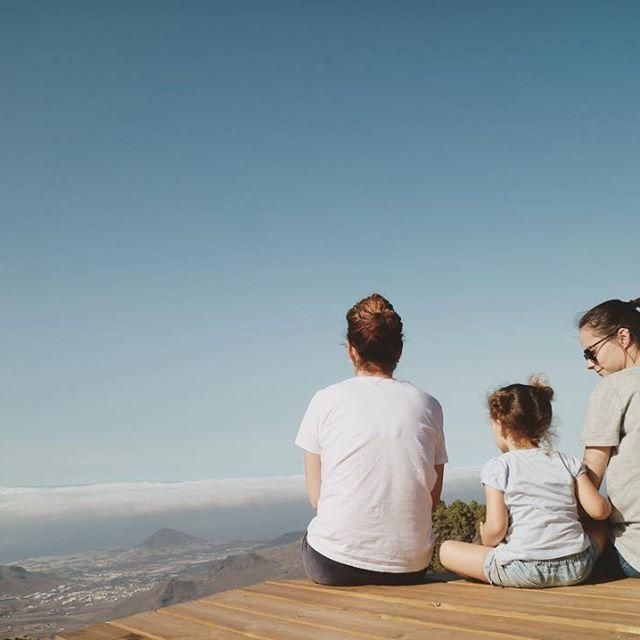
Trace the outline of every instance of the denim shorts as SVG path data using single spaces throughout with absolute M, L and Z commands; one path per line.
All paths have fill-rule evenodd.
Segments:
M 629 577 L 640 578 L 640 572 L 626 560 L 612 542 L 610 542 L 600 557 L 594 569 L 594 574 L 600 577 L 613 578 L 622 578 Z
M 499 564 L 495 557 L 495 550 L 489 551 L 485 556 L 483 564 L 484 574 L 491 585 L 509 587 L 541 588 L 570 585 L 580 583 L 588 578 L 597 559 L 598 553 L 596 546 L 592 540 L 590 546 L 582 552 L 560 558 L 547 560 L 516 560 L 504 565 Z

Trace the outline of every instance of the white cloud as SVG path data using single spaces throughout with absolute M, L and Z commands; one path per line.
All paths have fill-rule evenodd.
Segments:
M 189 481 L 165 483 L 159 482 L 115 483 L 49 488 L 0 488 L 0 520 L 6 524 L 46 518 L 112 518 L 151 515 L 160 513 L 178 511 L 192 511 L 217 508 L 283 503 L 306 499 L 303 476 Z
M 480 483 L 480 475 L 481 467 L 469 467 L 451 468 L 445 467 L 444 484 L 442 494 L 442 498 L 447 502 L 457 499 L 469 500 L 470 499 L 483 500 L 484 493 Z
M 170 512 L 191 511 L 230 507 L 249 507 L 256 505 L 282 504 L 307 500 L 303 475 L 261 478 L 187 481 L 167 483 L 155 482 L 97 484 L 92 485 L 44 488 L 0 488 L 0 521 L 4 524 L 15 524 L 41 520 L 80 519 L 106 519 L 152 515 Z M 479 468 L 452 468 L 446 470 L 443 495 L 446 500 L 469 497 L 469 493 L 479 488 Z
M 455 485 L 456 483 L 470 481 L 480 482 L 480 475 L 481 467 L 453 467 L 445 466 L 445 486 L 449 483 Z

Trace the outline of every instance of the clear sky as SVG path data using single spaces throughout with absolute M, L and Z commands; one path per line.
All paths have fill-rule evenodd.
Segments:
M 405 321 L 406 350 L 397 374 L 432 392 L 443 403 L 451 465 L 476 466 L 494 454 L 486 423 L 484 400 L 488 390 L 542 370 L 555 386 L 560 445 L 576 454 L 588 394 L 598 379 L 584 368 L 574 324 L 580 312 L 609 297 L 640 297 L 638 189 L 640 163 L 639 2 L 452 2 L 64 1 L 4 0 L 0 6 L 0 486 L 52 485 L 288 475 L 302 473 L 301 453 L 291 444 L 304 409 L 315 389 L 351 375 L 342 346 L 345 312 L 358 298 L 377 290 L 391 299 Z

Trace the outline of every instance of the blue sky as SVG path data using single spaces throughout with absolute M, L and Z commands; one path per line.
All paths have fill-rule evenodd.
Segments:
M 556 410 L 562 447 L 578 454 L 580 425 L 595 376 L 584 369 L 574 326 L 578 313 L 607 298 L 640 296 L 638 257 L 638 170 L 640 166 L 639 5 L 633 2 L 165 2 L 3 2 L 0 9 L 0 136 L 0 298 L 0 425 L 0 486 L 51 485 L 284 475 L 301 473 L 301 455 L 291 443 L 306 404 L 316 389 L 351 375 L 342 347 L 345 311 L 358 298 L 378 290 L 393 301 L 405 321 L 406 351 L 397 374 L 432 392 L 443 403 L 451 465 L 476 466 L 495 453 L 486 425 L 484 399 L 489 389 L 543 371 L 557 390 Z

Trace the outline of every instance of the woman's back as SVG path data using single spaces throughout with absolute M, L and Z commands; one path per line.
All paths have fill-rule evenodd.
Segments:
M 296 443 L 307 451 L 322 454 L 322 483 L 317 515 L 308 526 L 308 543 L 323 555 L 348 565 L 374 571 L 409 572 L 421 570 L 429 563 L 433 547 L 431 531 L 431 491 L 437 479 L 434 465 L 446 463 L 441 408 L 437 400 L 407 382 L 385 377 L 363 375 L 354 377 L 319 391 L 312 400 L 301 424 Z

